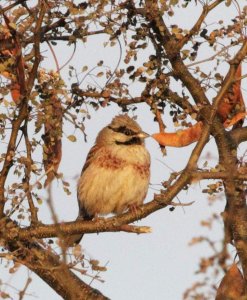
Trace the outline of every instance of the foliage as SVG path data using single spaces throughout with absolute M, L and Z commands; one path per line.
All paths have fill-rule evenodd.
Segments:
M 195 180 L 214 179 L 203 192 L 212 195 L 224 190 L 226 207 L 222 216 L 225 228 L 224 241 L 219 249 L 209 238 L 201 237 L 192 239 L 192 244 L 207 242 L 214 252 L 212 256 L 201 260 L 198 272 L 205 274 L 213 270 L 215 278 L 228 270 L 226 277 L 237 271 L 241 282 L 243 276 L 246 291 L 247 279 L 246 205 L 245 201 L 246 163 L 237 156 L 238 145 L 247 140 L 247 127 L 242 127 L 245 114 L 245 108 L 241 92 L 241 65 L 247 55 L 247 43 L 245 32 L 247 10 L 236 1 L 208 0 L 110 1 L 106 0 L 72 1 L 49 1 L 45 0 L 31 1 L 20 0 L 16 1 L 4 1 L 0 10 L 1 23 L 0 28 L 0 103 L 1 107 L 0 134 L 1 140 L 0 173 L 0 212 L 2 256 L 8 261 L 14 261 L 13 272 L 21 263 L 45 280 L 59 295 L 66 299 L 105 299 L 107 298 L 77 277 L 72 270 L 87 276 L 86 266 L 97 272 L 106 270 L 96 261 L 87 261 L 78 245 L 72 251 L 73 259 L 67 264 L 67 250 L 62 239 L 68 234 L 110 231 L 147 232 L 141 228 L 129 224 L 169 205 L 182 189 L 187 189 Z M 88 107 L 96 110 L 117 104 L 123 112 L 138 111 L 141 103 L 149 107 L 161 132 L 153 135 L 161 144 L 161 150 L 165 153 L 165 146 L 184 146 L 197 141 L 186 167 L 180 173 L 172 174 L 152 201 L 144 205 L 140 213 L 127 212 L 120 216 L 91 222 L 79 221 L 68 223 L 59 223 L 53 211 L 51 198 L 49 204 L 53 217 L 54 225 L 45 225 L 38 217 L 38 208 L 42 203 L 39 191 L 50 185 L 54 178 L 61 181 L 65 192 L 70 195 L 69 185 L 58 171 L 62 156 L 62 139 L 65 125 L 69 123 L 81 131 L 86 140 L 84 121 L 90 116 Z M 119 62 L 114 68 L 104 65 L 104 57 L 92 68 L 84 64 L 77 66 L 66 63 L 69 69 L 68 78 L 64 78 L 62 71 L 65 66 L 61 66 L 56 55 L 56 46 L 62 44 L 68 49 L 73 49 L 74 56 L 78 45 L 87 43 L 90 36 L 107 37 L 103 42 L 103 47 L 119 51 Z M 215 167 L 199 169 L 197 163 L 201 153 L 208 141 L 210 135 L 215 139 L 220 159 Z M 184 299 L 209 299 L 215 293 L 216 280 L 210 283 L 206 277 L 185 292 Z M 209 14 L 223 5 L 237 8 L 235 18 L 226 22 L 218 18 L 212 26 L 207 22 Z M 191 29 L 183 28 L 174 20 L 179 10 L 185 13 L 195 8 L 200 8 L 200 14 Z M 232 266 L 232 258 L 227 251 L 229 242 L 236 248 L 240 267 Z M 45 67 L 46 57 L 44 49 L 49 50 L 58 68 L 52 71 Z M 42 239 L 57 237 L 62 254 L 57 253 L 51 241 Z M 181 131 L 167 134 L 166 127 L 172 122 L 174 129 L 180 127 Z M 222 75 L 220 67 L 223 63 L 230 66 L 226 76 Z M 202 222 L 204 226 L 213 226 L 213 221 L 221 216 L 212 216 L 212 219 Z M 212 67 L 208 72 L 202 67 L 202 63 L 210 63 Z M 76 137 L 72 134 L 66 137 L 72 142 L 77 142 Z M 223 279 L 218 294 L 225 290 Z M 7 293 L 1 292 L 2 299 L 10 297 Z M 169 111 L 170 121 L 162 116 Z M 93 84 L 84 84 L 88 77 Z M 232 280 L 226 279 L 228 286 Z

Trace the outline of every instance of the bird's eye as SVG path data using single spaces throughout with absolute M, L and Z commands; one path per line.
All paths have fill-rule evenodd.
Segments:
M 128 136 L 132 135 L 133 133 L 131 130 L 126 128 L 124 131 L 124 134 Z
M 123 134 L 127 136 L 130 136 L 135 134 L 135 132 L 130 129 L 126 128 L 126 126 L 121 126 L 117 128 L 116 128 L 109 126 L 108 127 L 108 128 L 115 132 L 118 132 Z

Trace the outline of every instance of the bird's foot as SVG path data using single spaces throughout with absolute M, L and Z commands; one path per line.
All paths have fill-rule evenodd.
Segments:
M 129 211 L 136 216 L 136 218 L 140 219 L 141 217 L 142 207 L 140 205 L 134 204 L 132 204 L 128 206 Z

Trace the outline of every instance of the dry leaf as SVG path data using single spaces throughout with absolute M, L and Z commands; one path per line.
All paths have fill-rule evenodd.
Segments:
M 104 74 L 104 72 L 100 72 L 95 76 L 100 77 L 102 77 Z
M 88 70 L 88 66 L 83 66 L 82 71 L 83 72 L 87 71 Z
M 186 146 L 198 140 L 201 134 L 202 128 L 202 122 L 198 122 L 198 123 L 188 129 L 179 131 L 175 133 L 164 133 L 166 132 L 153 134 L 152 136 L 159 144 L 163 146 L 182 147 Z
M 245 106 L 241 90 L 241 80 L 237 80 L 223 98 L 219 106 L 217 111 L 218 113 L 221 117 L 223 122 L 224 122 L 228 119 L 230 115 L 235 115 L 240 112 L 244 112 L 245 110 Z M 241 65 L 239 65 L 235 75 L 235 79 L 237 79 L 241 77 Z
M 3 14 L 4 19 L 6 24 L 6 26 L 9 30 L 9 34 L 0 37 L 0 42 L 3 43 L 6 39 L 10 40 L 14 47 L 10 50 L 4 50 L 0 52 L 1 55 L 7 59 L 13 59 L 13 63 L 10 68 L 6 68 L 0 72 L 0 74 L 7 78 L 11 80 L 10 87 L 11 95 L 13 100 L 16 104 L 20 104 L 20 97 L 24 94 L 26 89 L 25 74 L 25 63 L 22 55 L 22 51 L 21 44 L 15 30 L 15 24 L 11 23 L 8 17 Z
M 227 119 L 224 123 L 224 127 L 227 128 L 232 126 L 237 123 L 241 120 L 242 120 L 246 117 L 247 113 L 245 112 L 240 112 L 231 119 Z
M 226 94 L 223 98 L 221 102 L 217 111 L 219 115 L 224 123 L 224 127 L 226 128 L 238 123 L 240 120 L 244 119 L 247 114 L 245 111 L 245 107 L 241 90 L 241 81 L 239 80 L 233 84 L 231 88 Z M 200 138 L 203 124 L 202 122 L 198 122 L 190 128 L 173 133 L 165 133 L 167 132 L 156 133 L 151 136 L 162 146 L 183 147 L 195 142 Z M 241 66 L 239 66 L 235 75 L 235 79 L 241 78 Z M 229 118 L 230 114 L 234 116 L 230 120 Z
M 237 300 L 242 296 L 244 295 L 244 280 L 242 274 L 235 263 L 229 269 L 226 274 L 223 278 L 221 282 L 217 291 L 216 300 Z
M 45 170 L 47 174 L 47 178 L 45 182 L 46 187 L 54 178 L 59 166 L 61 160 L 62 154 L 62 144 L 61 140 L 62 136 L 62 118 L 63 112 L 60 100 L 56 96 L 54 92 L 50 99 L 44 103 L 45 127 L 45 133 L 43 138 L 44 142 L 43 151 L 43 161 Z
M 110 97 L 111 93 L 112 92 L 108 90 L 104 90 L 102 93 L 102 97 L 105 98 L 106 98 Z
M 76 140 L 76 136 L 72 135 L 69 135 L 67 138 L 72 142 L 76 142 L 77 138 Z

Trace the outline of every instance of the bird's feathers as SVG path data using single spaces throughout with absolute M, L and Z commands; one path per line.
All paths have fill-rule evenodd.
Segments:
M 150 175 L 150 156 L 144 145 L 144 138 L 148 136 L 142 130 L 138 123 L 126 115 L 121 115 L 115 117 L 110 124 L 102 129 L 97 136 L 95 145 L 91 149 L 88 154 L 79 179 L 77 194 L 78 197 L 80 218 L 89 220 L 98 215 L 105 215 L 110 213 L 114 213 L 118 214 L 126 211 L 129 207 L 138 206 L 142 204 L 146 196 L 148 188 Z M 74 242 L 80 241 L 77 235 Z

